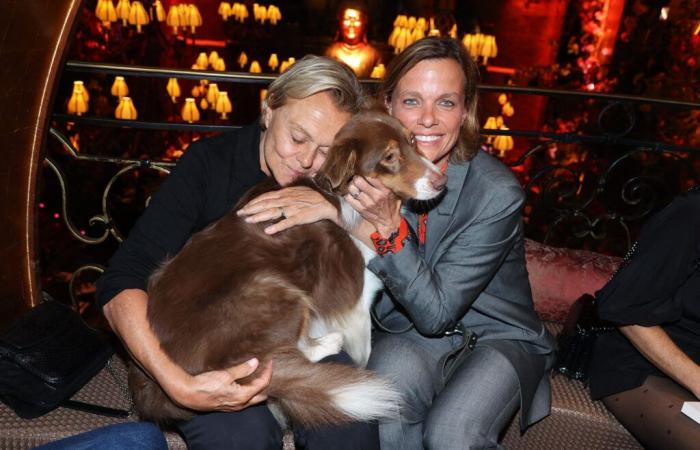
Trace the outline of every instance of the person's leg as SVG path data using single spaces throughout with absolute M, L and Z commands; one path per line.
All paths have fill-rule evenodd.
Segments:
M 278 423 L 265 403 L 249 407 L 241 411 L 227 413 L 217 412 L 197 415 L 189 421 L 177 424 L 185 439 L 189 450 L 215 450 L 220 449 L 239 450 L 280 450 L 282 446 L 283 433 Z
M 379 423 L 379 433 L 382 450 L 422 450 L 423 423 L 440 386 L 440 377 L 438 371 L 438 362 L 441 356 L 452 348 L 450 339 L 427 339 L 409 333 L 394 335 L 378 333 L 367 368 L 394 381 L 403 396 L 403 403 L 398 417 L 394 420 L 386 420 Z
M 609 396 L 603 399 L 604 404 L 643 446 L 648 449 L 673 449 L 678 450 L 697 449 L 700 442 L 700 426 L 690 418 L 681 413 L 682 404 L 686 401 L 698 401 L 692 394 L 673 381 L 665 377 L 649 376 L 640 387 Z
M 36 450 L 62 450 L 66 449 L 75 450 L 167 450 L 167 443 L 161 431 L 155 424 L 148 422 L 128 422 L 103 427 L 37 447 Z
M 434 450 L 483 449 L 499 448 L 497 441 L 499 434 L 516 412 L 520 402 L 518 377 L 511 363 L 498 351 L 485 345 L 479 345 L 472 351 L 455 371 L 449 381 L 433 402 L 424 427 L 424 444 L 426 449 Z
M 299 427 L 295 427 L 294 433 L 297 450 L 323 450 L 327 449 L 342 450 L 379 450 L 379 442 L 378 427 L 375 422 L 355 422 L 340 426 L 328 426 L 310 430 Z M 336 363 L 348 365 L 353 365 L 352 360 L 346 353 L 342 353 L 326 357 L 319 363 Z

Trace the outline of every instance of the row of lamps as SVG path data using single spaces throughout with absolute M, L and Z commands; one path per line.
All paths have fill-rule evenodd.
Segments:
M 191 123 L 199 120 L 200 114 L 195 103 L 195 97 L 203 96 L 200 102 L 201 109 L 211 109 L 219 113 L 224 120 L 228 118 L 227 114 L 232 111 L 232 105 L 227 92 L 219 90 L 217 83 L 210 83 L 206 80 L 201 80 L 199 85 L 195 86 L 192 91 L 193 97 L 186 98 L 181 113 L 183 120 Z M 137 120 L 138 113 L 132 99 L 128 96 L 129 90 L 124 77 L 116 76 L 110 91 L 112 95 L 118 98 L 119 102 L 115 110 L 115 118 L 125 120 Z M 67 114 L 81 115 L 89 110 L 89 94 L 82 80 L 74 80 L 73 89 L 67 105 Z M 166 87 L 167 92 L 174 104 L 182 94 L 177 79 L 170 78 Z
M 253 7 L 253 17 L 254 21 L 263 24 L 267 21 L 272 25 L 276 25 L 282 19 L 281 10 L 276 6 L 271 4 L 267 7 L 254 2 Z M 249 13 L 245 4 L 236 2 L 230 4 L 227 2 L 221 2 L 218 9 L 218 14 L 221 15 L 224 21 L 228 21 L 229 17 L 233 17 L 237 21 L 242 23 L 249 17 Z
M 109 28 L 112 23 L 121 20 L 124 26 L 128 24 L 136 26 L 139 33 L 143 31 L 141 27 L 153 21 L 161 22 L 165 21 L 167 25 L 173 28 L 173 33 L 177 34 L 179 27 L 185 29 L 189 28 L 192 33 L 196 33 L 196 27 L 202 26 L 202 17 L 196 5 L 184 3 L 176 5 L 172 5 L 166 14 L 161 0 L 154 0 L 152 7 L 147 12 L 141 1 L 119 0 L 115 8 L 113 0 L 98 0 L 95 12 L 96 16 L 100 19 L 105 27 Z
M 492 116 L 488 117 L 484 127 L 485 130 L 491 129 L 506 130 L 510 129 L 504 124 L 504 117 L 511 117 L 514 115 L 515 111 L 506 94 L 503 93 L 498 96 L 498 102 L 500 106 L 500 110 L 501 114 L 497 116 Z M 493 148 L 499 152 L 499 157 L 504 157 L 505 153 L 513 149 L 514 145 L 514 141 L 512 136 L 504 135 L 486 135 L 487 138 L 486 143 L 492 145 Z

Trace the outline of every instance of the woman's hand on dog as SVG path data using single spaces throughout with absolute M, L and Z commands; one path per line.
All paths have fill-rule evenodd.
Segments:
M 238 216 L 244 216 L 246 221 L 252 223 L 282 219 L 264 229 L 267 234 L 273 234 L 297 225 L 311 223 L 326 219 L 339 223 L 338 210 L 318 192 L 310 188 L 302 186 L 295 186 L 265 193 L 255 198 L 238 211 Z
M 384 237 L 388 237 L 399 228 L 401 221 L 400 209 L 401 203 L 400 199 L 378 179 L 367 177 L 355 176 L 349 186 L 349 193 L 345 196 L 345 200 L 368 222 Z
M 187 408 L 199 411 L 220 411 L 225 412 L 238 411 L 261 402 L 267 398 L 265 390 L 270 384 L 272 369 L 272 365 L 269 361 L 252 380 L 242 383 L 238 381 L 250 376 L 258 369 L 259 363 L 257 359 L 252 359 L 246 362 L 224 370 L 209 371 L 191 377 L 182 389 L 173 394 L 173 400 Z

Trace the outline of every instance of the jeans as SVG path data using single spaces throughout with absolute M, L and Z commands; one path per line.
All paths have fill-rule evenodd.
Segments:
M 368 368 L 388 378 L 394 379 L 405 398 L 398 419 L 380 422 L 379 429 L 382 450 L 420 450 L 425 448 L 435 450 L 501 448 L 498 443 L 498 436 L 514 415 L 520 404 L 520 393 L 519 380 L 513 366 L 503 354 L 488 345 L 479 344 L 459 362 L 449 379 L 444 380 L 441 362 L 443 355 L 460 347 L 461 337 L 426 338 L 414 331 L 397 335 L 377 333 Z
M 78 450 L 167 450 L 168 446 L 162 432 L 155 424 L 148 422 L 129 422 L 106 426 L 36 447 L 36 450 L 61 450 L 65 449 Z

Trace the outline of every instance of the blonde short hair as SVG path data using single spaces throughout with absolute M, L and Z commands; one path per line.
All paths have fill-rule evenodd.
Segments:
M 359 111 L 363 103 L 363 92 L 360 84 L 352 70 L 346 65 L 327 57 L 312 55 L 307 55 L 296 62 L 269 85 L 267 98 L 263 104 L 263 108 L 275 109 L 284 105 L 290 99 L 303 99 L 321 92 L 329 92 L 333 96 L 336 106 L 341 110 L 346 112 L 355 113 Z

